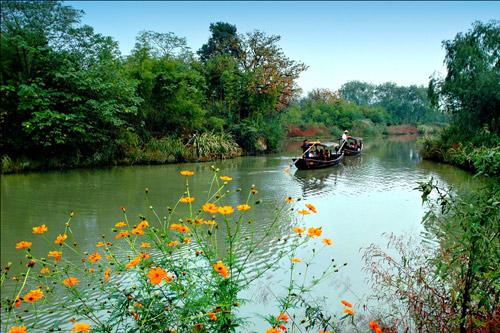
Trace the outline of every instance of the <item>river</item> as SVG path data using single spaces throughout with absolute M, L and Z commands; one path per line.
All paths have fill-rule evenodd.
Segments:
M 192 179 L 192 192 L 204 190 L 211 177 L 210 166 L 215 165 L 221 169 L 221 174 L 234 177 L 229 187 L 247 189 L 253 184 L 257 186 L 262 203 L 262 223 L 255 228 L 265 230 L 269 216 L 269 208 L 273 208 L 287 196 L 301 197 L 316 206 L 318 213 L 310 216 L 311 225 L 322 226 L 324 235 L 333 239 L 334 244 L 329 251 L 323 251 L 316 261 L 320 264 L 333 258 L 339 263 L 348 264 L 319 288 L 319 295 L 326 296 L 333 312 L 342 309 L 338 300 L 347 299 L 359 306 L 370 290 L 363 267 L 360 250 L 372 243 L 385 244 L 383 232 L 418 236 L 422 230 L 421 221 L 424 211 L 418 191 L 414 190 L 417 183 L 433 177 L 445 186 L 481 186 L 486 181 L 454 167 L 421 160 L 414 137 L 390 137 L 366 142 L 363 154 L 357 157 L 346 157 L 340 166 L 322 170 L 300 171 L 290 166 L 290 157 L 299 153 L 299 142 L 290 142 L 280 154 L 246 157 L 207 163 L 122 167 L 86 170 L 75 170 L 9 175 L 1 175 L 1 265 L 11 261 L 18 266 L 19 251 L 15 250 L 15 243 L 22 239 L 32 239 L 31 226 L 44 224 L 63 227 L 69 211 L 75 211 L 76 215 L 72 226 L 84 249 L 93 249 L 98 235 L 104 234 L 111 235 L 110 227 L 122 218 L 119 207 L 126 207 L 130 217 L 146 213 L 148 205 L 143 190 L 149 187 L 152 204 L 156 207 L 164 207 L 176 201 L 185 188 L 179 170 L 192 170 L 197 174 Z M 256 315 L 276 312 L 271 292 L 279 292 L 279 288 L 268 289 L 270 285 L 276 286 L 285 280 L 285 271 L 279 270 L 265 276 L 242 294 L 251 301 L 241 308 L 241 312 L 255 323 L 254 328 L 261 331 L 266 325 Z M 280 245 L 269 242 L 261 252 L 261 257 L 253 264 L 257 266 L 265 264 L 267 256 L 272 255 Z M 34 253 L 45 253 L 50 249 L 48 244 L 36 242 L 33 247 Z M 311 249 L 306 247 L 298 256 L 305 255 Z

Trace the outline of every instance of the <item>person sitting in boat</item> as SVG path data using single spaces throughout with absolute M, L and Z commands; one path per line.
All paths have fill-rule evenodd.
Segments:
M 319 152 L 318 158 L 322 160 L 323 160 L 325 156 L 324 151 L 322 148 Z
M 331 155 L 330 152 L 330 150 L 328 149 L 326 149 L 325 154 L 325 158 L 323 159 L 328 160 L 329 160 Z

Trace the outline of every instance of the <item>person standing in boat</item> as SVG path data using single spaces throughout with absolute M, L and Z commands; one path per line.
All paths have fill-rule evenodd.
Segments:
M 342 135 L 342 141 L 347 141 L 348 135 L 347 137 L 348 130 L 345 130 L 343 134 Z
M 307 139 L 306 138 L 303 142 L 303 145 L 300 147 L 303 149 L 303 153 L 305 153 L 304 156 L 306 158 L 308 158 L 310 153 L 308 151 L 311 146 L 311 144 L 309 144 Z

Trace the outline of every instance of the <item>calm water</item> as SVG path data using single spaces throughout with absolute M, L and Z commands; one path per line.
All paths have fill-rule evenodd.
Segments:
M 210 166 L 214 164 L 221 169 L 221 174 L 233 177 L 230 187 L 248 189 L 254 183 L 257 187 L 264 206 L 256 220 L 257 231 L 264 232 L 270 223 L 271 209 L 286 196 L 302 197 L 316 206 L 320 213 L 306 217 L 309 226 L 322 226 L 325 236 L 334 239 L 334 245 L 317 257 L 318 266 L 334 258 L 339 263 L 349 263 L 339 273 L 319 287 L 317 295 L 326 296 L 332 311 L 340 310 L 339 299 L 347 299 L 358 304 L 370 291 L 362 265 L 360 249 L 372 243 L 384 244 L 383 233 L 418 235 L 422 229 L 420 222 L 423 214 L 419 192 L 415 191 L 416 183 L 433 177 L 447 185 L 475 187 L 484 181 L 456 168 L 421 160 L 416 147 L 415 138 L 398 137 L 366 142 L 365 151 L 361 156 L 347 158 L 338 167 L 313 171 L 299 171 L 290 166 L 290 157 L 298 153 L 300 143 L 290 143 L 282 154 L 254 157 L 245 157 L 213 163 L 125 167 L 95 170 L 81 170 L 1 176 L 1 265 L 11 261 L 18 264 L 15 242 L 32 239 L 30 231 L 33 225 L 47 224 L 52 232 L 49 237 L 56 233 L 56 226 L 63 228 L 68 212 L 72 210 L 77 214 L 72 226 L 79 237 L 83 249 L 93 250 L 98 235 L 104 234 L 111 235 L 110 227 L 122 217 L 119 207 L 127 207 L 128 216 L 148 215 L 148 205 L 144 193 L 146 187 L 150 189 L 150 198 L 154 207 L 164 207 L 175 202 L 183 191 L 184 185 L 178 171 L 186 169 L 196 171 L 196 177 L 191 177 L 194 193 L 207 190 L 206 185 L 212 177 Z M 275 312 L 272 293 L 280 293 L 279 285 L 285 283 L 287 278 L 284 269 L 264 276 L 242 295 L 252 301 L 240 310 L 249 317 Z M 263 265 L 281 245 L 270 243 L 263 245 L 254 266 Z M 33 253 L 46 253 L 49 249 L 45 243 L 35 241 Z M 261 330 L 265 325 L 261 319 L 255 319 L 255 329 Z M 290 230 L 290 225 L 283 225 L 278 232 L 285 234 Z M 311 249 L 307 248 L 296 256 L 306 257 Z M 239 202 L 247 196 L 242 193 Z

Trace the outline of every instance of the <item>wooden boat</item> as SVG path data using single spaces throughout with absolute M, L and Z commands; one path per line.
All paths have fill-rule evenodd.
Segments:
M 363 149 L 363 139 L 359 137 L 355 137 L 349 136 L 348 135 L 346 145 L 345 143 L 342 150 L 345 156 L 355 156 L 361 154 L 361 153 Z
M 337 165 L 340 163 L 344 156 L 343 152 L 340 148 L 337 153 L 336 149 L 339 145 L 335 143 L 322 143 L 317 141 L 315 142 L 311 142 L 311 147 L 300 157 L 292 159 L 296 167 L 300 170 L 318 169 L 325 168 Z M 334 152 L 330 154 L 328 158 L 323 157 L 321 158 L 317 156 L 320 155 L 312 156 L 314 152 L 318 152 L 318 147 L 324 150 L 328 150 L 332 149 Z

